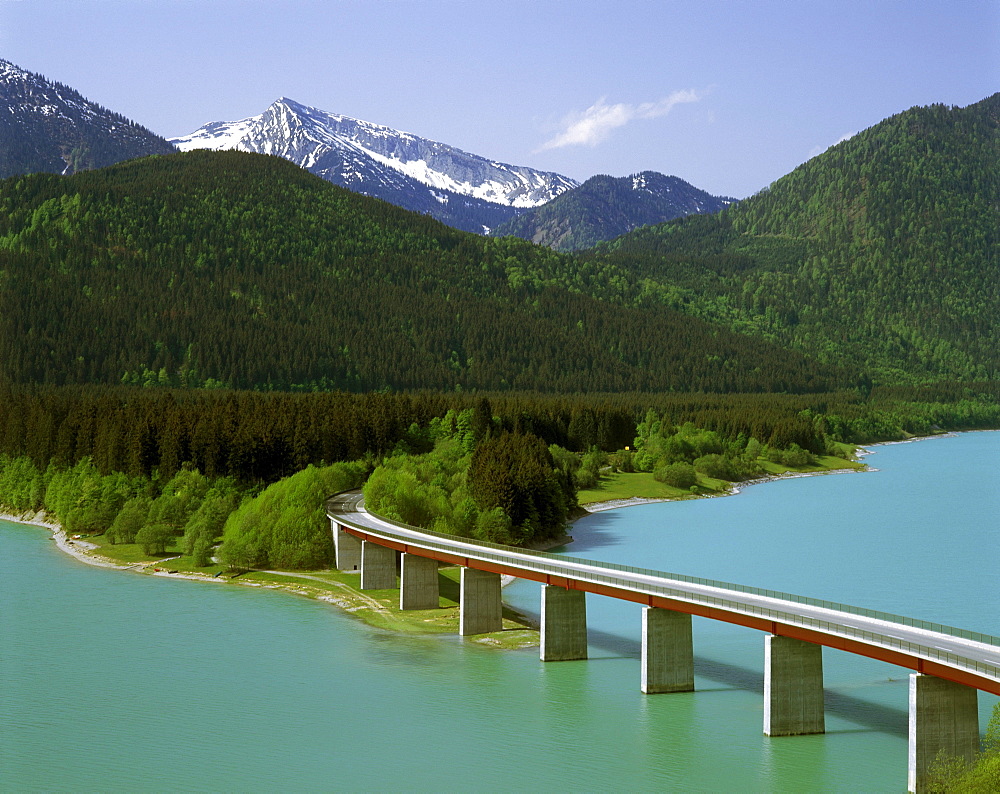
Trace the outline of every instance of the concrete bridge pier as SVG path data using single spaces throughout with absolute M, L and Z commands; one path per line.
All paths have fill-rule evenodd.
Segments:
M 910 675 L 909 700 L 908 792 L 921 792 L 926 790 L 928 772 L 938 753 L 968 761 L 973 761 L 979 749 L 978 694 L 976 689 L 929 675 L 915 673 Z
M 361 576 L 360 589 L 391 589 L 396 587 L 396 552 L 392 549 L 366 540 L 361 543 Z
M 361 540 L 349 534 L 343 526 L 331 519 L 331 530 L 335 546 L 336 568 L 341 571 L 357 571 L 361 565 Z
M 542 584 L 541 591 L 540 653 L 540 661 L 555 661 L 587 659 L 586 592 L 579 590 L 572 590 L 556 586 Z
M 493 632 L 502 630 L 501 578 L 499 574 L 463 567 L 461 571 L 460 588 L 460 620 L 459 635 L 466 636 Z
M 432 609 L 439 607 L 439 594 L 438 565 L 436 560 L 404 552 L 401 556 L 400 583 L 400 610 L 409 610 Z
M 782 736 L 825 733 L 822 658 L 822 646 L 789 637 L 770 635 L 765 638 L 764 720 L 764 734 L 771 736 Z
M 648 694 L 686 692 L 694 691 L 694 676 L 692 622 L 691 615 L 653 607 L 643 607 L 642 615 L 641 692 Z

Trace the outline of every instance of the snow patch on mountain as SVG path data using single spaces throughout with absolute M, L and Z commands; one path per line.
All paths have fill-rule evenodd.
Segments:
M 496 162 L 441 143 L 387 127 L 306 106 L 282 97 L 260 115 L 232 122 L 212 122 L 185 136 L 170 139 L 182 152 L 197 149 L 233 149 L 281 156 L 331 181 L 367 193 L 366 182 L 385 187 L 392 184 L 403 191 L 410 180 L 434 191 L 445 191 L 512 208 L 535 207 L 578 185 L 576 181 L 557 174 Z M 442 203 L 440 193 L 431 193 L 435 202 Z M 398 176 L 408 178 L 400 183 Z

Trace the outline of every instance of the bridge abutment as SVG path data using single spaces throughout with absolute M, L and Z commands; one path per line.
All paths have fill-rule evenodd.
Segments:
M 439 592 L 438 565 L 436 560 L 404 552 L 401 557 L 400 584 L 400 610 L 411 610 L 430 609 L 439 607 Z
M 393 549 L 366 540 L 361 543 L 361 576 L 360 589 L 364 590 L 373 589 L 391 589 L 396 587 L 396 553 Z
M 930 767 L 940 752 L 949 759 L 958 758 L 968 762 L 974 760 L 979 748 L 978 693 L 976 689 L 929 675 L 915 673 L 910 675 L 909 700 L 908 792 L 921 792 L 926 789 Z
M 460 588 L 460 618 L 459 635 L 466 636 L 493 632 L 502 630 L 501 578 L 499 574 L 463 567 L 461 571 Z
M 770 635 L 765 638 L 764 720 L 764 734 L 771 736 L 782 736 L 825 733 L 822 657 L 822 646 L 789 637 Z
M 542 584 L 541 591 L 540 653 L 540 661 L 561 661 L 587 659 L 586 595 L 583 591 Z
M 692 623 L 691 615 L 653 607 L 644 607 L 642 613 L 641 691 L 647 694 L 686 692 L 694 691 L 694 677 Z
M 343 526 L 331 519 L 331 530 L 335 546 L 336 568 L 341 571 L 357 571 L 361 565 L 361 540 L 348 533 Z

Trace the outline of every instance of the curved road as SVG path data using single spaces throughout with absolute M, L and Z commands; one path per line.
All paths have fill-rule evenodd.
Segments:
M 328 517 L 356 537 L 405 552 L 445 562 L 594 593 L 738 624 L 867 656 L 1000 695 L 1000 638 L 859 608 L 743 586 L 491 544 L 477 543 L 388 521 L 365 511 L 361 493 L 350 492 L 332 497 L 327 504 Z

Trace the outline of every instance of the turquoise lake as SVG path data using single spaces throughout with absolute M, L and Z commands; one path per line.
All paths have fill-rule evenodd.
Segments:
M 536 651 L 498 652 L 452 637 L 408 637 L 373 630 L 328 604 L 257 589 L 148 577 L 87 566 L 59 552 L 42 529 L 0 522 L 0 791 L 662 791 L 896 792 L 906 790 L 908 670 L 825 648 L 826 735 L 769 739 L 762 734 L 763 634 L 695 617 L 695 693 L 643 696 L 639 691 L 640 607 L 589 595 L 590 661 L 542 664 Z M 567 554 L 764 587 L 875 608 L 1000 636 L 1000 433 L 988 432 L 876 447 L 866 462 L 879 471 L 792 479 L 749 487 L 735 497 L 642 506 L 594 514 L 574 524 Z M 520 581 L 505 589 L 506 601 L 537 615 L 539 585 Z M 980 693 L 981 729 L 998 698 Z

